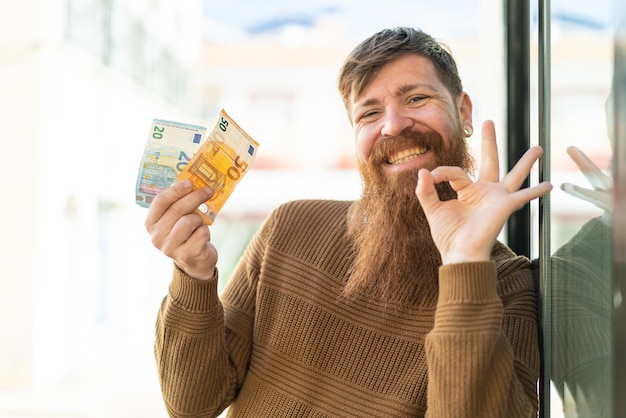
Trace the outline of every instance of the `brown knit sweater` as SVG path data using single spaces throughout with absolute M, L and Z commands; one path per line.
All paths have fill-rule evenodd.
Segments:
M 454 264 L 439 268 L 439 289 L 425 289 L 421 298 L 409 306 L 392 306 L 363 298 L 347 301 L 340 296 L 353 255 L 345 236 L 349 201 L 298 201 L 279 206 L 253 238 L 222 295 L 218 298 L 217 277 L 207 281 L 194 280 L 177 269 L 157 319 L 155 352 L 165 404 L 172 417 L 213 417 L 228 407 L 229 417 L 535 417 L 538 405 L 536 392 L 539 364 L 535 293 L 528 259 L 514 256 L 503 244 L 495 245 L 492 262 Z

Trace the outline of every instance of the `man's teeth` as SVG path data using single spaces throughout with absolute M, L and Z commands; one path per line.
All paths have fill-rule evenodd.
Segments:
M 410 149 L 404 150 L 398 153 L 393 155 L 389 158 L 388 163 L 393 164 L 399 164 L 404 163 L 424 153 L 428 150 L 425 148 L 412 148 Z

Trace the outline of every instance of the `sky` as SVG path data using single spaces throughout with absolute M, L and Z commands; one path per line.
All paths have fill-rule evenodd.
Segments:
M 384 27 L 400 25 L 418 25 L 424 30 L 432 32 L 435 24 L 442 25 L 454 35 L 476 32 L 479 4 L 489 0 L 386 0 L 385 3 L 359 0 L 310 0 L 306 1 L 280 0 L 273 0 L 269 2 L 259 2 L 255 0 L 237 0 L 229 3 L 232 7 L 224 7 L 224 2 L 213 0 L 205 0 L 205 15 L 209 18 L 235 29 L 251 34 L 267 31 L 286 23 L 299 24 L 305 26 L 310 25 L 324 15 L 336 14 L 345 17 L 352 25 L 352 34 L 356 39 L 360 39 Z M 590 9 L 588 0 L 553 0 L 550 4 L 553 23 L 568 27 L 585 28 L 595 30 L 611 27 L 611 4 L 620 0 L 593 0 L 594 7 Z M 535 24 L 537 19 L 537 2 L 531 1 L 531 15 Z M 448 20 L 442 23 L 442 16 L 447 16 Z

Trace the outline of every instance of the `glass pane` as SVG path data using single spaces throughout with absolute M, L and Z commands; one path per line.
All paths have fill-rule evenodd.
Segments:
M 550 329 L 545 330 L 551 362 L 548 372 L 551 378 L 550 417 L 611 417 L 611 311 L 612 307 L 611 284 L 611 224 L 612 188 L 611 167 L 613 150 L 612 135 L 611 89 L 613 76 L 613 30 L 610 0 L 590 2 L 557 0 L 551 3 L 550 29 L 551 41 L 550 165 L 551 181 L 556 186 L 551 195 L 549 215 L 551 258 L 545 261 L 550 304 Z
M 614 0 L 614 18 L 616 22 L 615 49 L 615 58 L 613 85 L 612 122 L 614 137 L 613 177 L 614 181 L 613 236 L 613 314 L 612 318 L 613 340 L 613 362 L 612 366 L 613 378 L 612 386 L 614 418 L 626 415 L 626 399 L 623 395 L 626 384 L 626 307 L 623 296 L 626 292 L 626 140 L 626 2 L 619 0 Z

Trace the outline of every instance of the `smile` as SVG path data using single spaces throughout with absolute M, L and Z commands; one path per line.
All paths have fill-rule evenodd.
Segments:
M 427 152 L 429 148 L 421 148 L 415 147 L 417 148 L 412 148 L 404 150 L 390 156 L 388 160 L 388 163 L 393 165 L 397 164 L 401 164 L 409 161 Z

